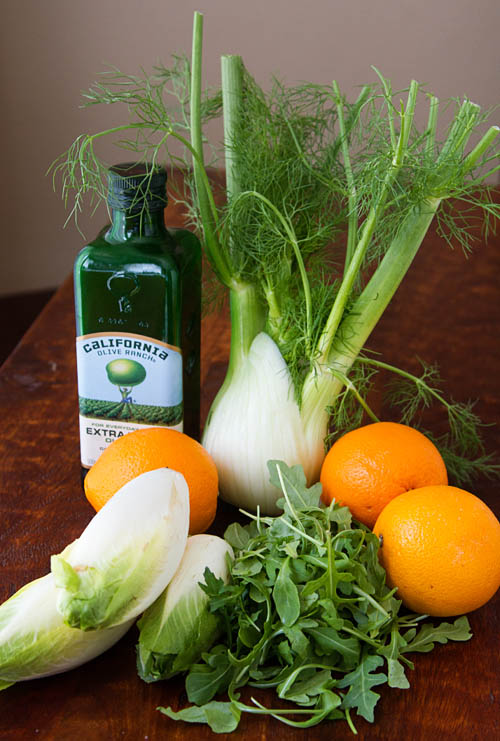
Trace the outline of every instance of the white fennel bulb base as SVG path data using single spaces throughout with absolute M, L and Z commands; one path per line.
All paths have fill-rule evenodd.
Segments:
M 244 361 L 233 370 L 230 383 L 224 385 L 213 405 L 203 439 L 203 445 L 213 458 L 218 469 L 221 498 L 235 506 L 255 512 L 259 506 L 261 514 L 275 515 L 279 512 L 275 501 L 281 497 L 280 491 L 269 483 L 268 460 L 281 460 L 290 465 L 302 464 L 309 485 L 317 480 L 324 455 L 323 441 L 326 433 L 326 415 L 321 415 L 316 424 L 308 424 L 306 431 L 294 393 L 294 388 L 289 370 L 276 344 L 267 334 L 261 332 L 256 336 Z

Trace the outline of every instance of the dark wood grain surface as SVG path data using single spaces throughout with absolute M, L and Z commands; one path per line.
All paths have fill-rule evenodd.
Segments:
M 49 557 L 79 535 L 94 514 L 81 490 L 80 477 L 72 286 L 68 278 L 0 370 L 0 601 L 7 599 L 19 586 L 49 571 Z M 417 370 L 416 355 L 440 365 L 448 394 L 459 400 L 477 399 L 477 412 L 487 424 L 497 423 L 500 415 L 499 383 L 500 369 L 500 238 L 479 242 L 475 253 L 466 260 L 459 250 L 449 250 L 431 233 L 369 344 L 389 361 Z M 205 739 L 214 736 L 207 728 L 172 722 L 155 710 L 158 705 L 181 707 L 186 700 L 181 679 L 147 685 L 135 674 L 135 627 L 117 645 L 85 666 L 58 676 L 18 684 L 0 693 L 0 740 L 15 741 L 28 739 L 87 740 Z M 416 654 L 410 690 L 382 689 L 373 725 L 358 719 L 359 739 L 389 740 L 396 739 L 500 739 L 500 593 L 485 606 L 469 616 L 474 636 L 470 642 L 438 646 L 431 654 Z M 228 318 L 224 313 L 206 318 L 203 327 L 203 416 L 225 373 L 229 338 Z M 332 721 L 302 732 L 258 716 L 245 716 L 231 739 L 350 739 L 347 725 Z M 500 488 L 498 482 L 479 479 L 470 488 L 500 515 Z M 488 426 L 484 435 L 488 452 L 500 451 L 500 428 Z M 215 531 L 220 533 L 235 514 L 229 506 L 220 505 Z M 429 420 L 438 428 L 443 424 L 437 414 Z M 384 403 L 376 398 L 380 413 L 384 414 Z

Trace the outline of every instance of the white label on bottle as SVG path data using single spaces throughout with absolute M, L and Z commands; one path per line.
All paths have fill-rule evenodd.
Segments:
M 77 337 L 77 357 L 78 389 L 80 412 L 80 437 L 82 466 L 91 467 L 106 447 L 117 438 L 135 430 L 150 427 L 167 427 L 182 431 L 183 425 L 182 357 L 180 349 L 155 339 L 130 333 L 96 333 Z

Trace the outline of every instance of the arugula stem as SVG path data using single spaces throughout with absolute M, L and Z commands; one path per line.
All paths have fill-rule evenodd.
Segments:
M 342 628 L 342 631 L 352 635 L 362 641 L 377 648 L 377 650 L 380 646 L 380 641 L 371 638 L 366 634 L 359 630 L 344 625 Z
M 293 525 L 288 521 L 284 520 L 285 525 L 318 547 L 322 547 L 323 543 L 315 539 L 303 531 Z
M 300 527 L 302 532 L 304 529 L 301 521 L 289 497 L 284 481 L 282 472 L 279 464 L 276 468 L 280 483 L 282 492 L 292 515 Z
M 367 593 L 363 590 L 355 585 L 354 584 L 353 591 L 359 596 L 363 599 L 367 600 L 370 604 L 386 618 L 391 620 L 391 617 L 387 611 L 375 600 Z
M 247 712 L 257 714 L 268 714 L 280 720 L 284 720 L 276 716 L 289 714 L 296 715 L 300 715 L 305 714 L 314 715 L 317 711 L 313 708 L 297 709 L 299 708 L 279 709 L 271 709 L 267 708 L 253 697 L 251 699 L 258 708 L 253 708 L 237 701 L 235 703 L 239 708 Z
M 285 724 L 294 727 L 308 727 L 316 725 L 329 715 L 332 708 L 328 707 L 324 708 L 313 708 L 315 707 L 300 709 L 296 708 L 284 709 L 271 709 L 267 708 L 255 698 L 251 696 L 251 701 L 256 705 L 256 709 L 233 698 L 230 699 L 239 710 L 250 713 L 268 715 Z M 301 722 L 289 720 L 286 715 L 302 715 L 304 714 L 312 716 L 306 721 Z
M 286 693 L 296 680 L 300 673 L 306 670 L 311 669 L 317 669 L 319 665 L 316 663 L 305 663 L 295 669 L 291 672 L 283 683 L 280 691 L 279 695 L 282 699 L 286 699 Z M 323 665 L 325 669 L 331 669 L 331 666 Z
M 350 715 L 350 711 L 349 708 L 344 708 L 345 718 L 351 731 L 354 735 L 358 735 L 357 729 L 355 727 Z
M 328 584 L 328 594 L 329 598 L 333 600 L 335 595 L 335 580 L 333 574 L 334 571 L 336 571 L 335 564 L 335 560 L 332 553 L 332 542 L 331 535 L 328 530 L 326 534 L 327 550 L 327 562 Z

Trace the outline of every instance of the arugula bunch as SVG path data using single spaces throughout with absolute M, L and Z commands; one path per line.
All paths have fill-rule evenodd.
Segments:
M 229 732 L 237 728 L 242 712 L 266 714 L 294 727 L 310 727 L 324 720 L 345 719 L 355 734 L 351 710 L 372 723 L 379 694 L 372 688 L 387 682 L 390 687 L 409 688 L 405 667 L 414 668 L 407 653 L 431 651 L 435 643 L 468 640 L 471 636 L 467 617 L 460 617 L 453 623 L 419 625 L 426 615 L 399 614 L 401 603 L 385 583 L 385 572 L 378 560 L 379 539 L 363 525 L 353 522 L 349 510 L 334 503 L 327 508 L 320 506 L 321 484 L 307 488 L 302 466 L 290 467 L 279 461 L 268 462 L 272 483 L 280 488 L 284 496 L 277 503 L 284 512 L 278 517 L 249 516 L 253 521 L 244 527 L 234 522 L 224 534 L 235 552 L 229 585 L 206 569 L 204 589 L 210 599 L 210 608 L 225 628 L 224 638 L 192 666 L 186 678 L 186 691 L 192 706 L 176 712 L 171 708 L 158 708 L 171 719 L 207 723 L 214 732 Z M 288 703 L 286 708 L 266 708 L 253 696 L 251 705 L 243 703 L 239 689 L 246 685 L 256 688 L 274 688 L 279 699 Z M 228 701 L 213 700 L 219 693 L 227 693 Z

